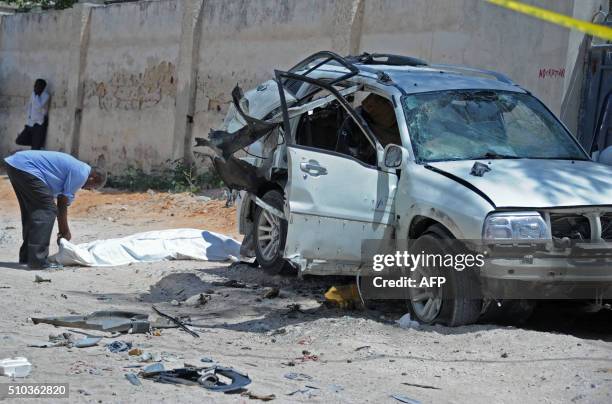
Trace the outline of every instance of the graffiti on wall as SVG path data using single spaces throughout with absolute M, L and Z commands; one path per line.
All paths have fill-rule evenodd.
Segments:
M 564 78 L 565 76 L 565 68 L 540 68 L 539 71 L 539 76 L 537 76 L 541 79 L 548 78 Z
M 93 100 L 97 100 L 97 106 L 104 110 L 140 110 L 152 107 L 162 102 L 165 97 L 174 100 L 176 93 L 176 77 L 174 64 L 164 61 L 154 66 L 146 68 L 144 72 L 134 73 L 123 71 L 115 72 L 109 80 L 103 81 L 85 80 L 84 85 L 84 96 L 86 105 Z

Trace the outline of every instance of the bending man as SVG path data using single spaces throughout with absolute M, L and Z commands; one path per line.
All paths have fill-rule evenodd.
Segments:
M 67 209 L 74 199 L 77 191 L 82 188 L 89 189 L 95 189 L 103 186 L 106 179 L 105 174 L 67 154 L 59 152 L 31 150 L 18 152 L 5 159 L 8 175 L 20 205 L 22 224 L 23 243 L 19 252 L 19 263 L 26 264 L 32 269 L 54 268 L 47 260 L 51 236 L 56 216 L 59 230 L 58 239 L 63 238 L 70 240 L 71 236 L 67 218 Z M 57 198 L 57 206 L 54 199 Z

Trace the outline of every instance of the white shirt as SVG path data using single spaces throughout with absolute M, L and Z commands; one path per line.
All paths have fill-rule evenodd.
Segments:
M 44 119 L 47 114 L 48 110 L 48 105 L 49 95 L 45 90 L 40 95 L 36 95 L 33 91 L 30 100 L 27 107 L 27 118 L 26 125 L 31 127 L 37 124 L 43 125 Z

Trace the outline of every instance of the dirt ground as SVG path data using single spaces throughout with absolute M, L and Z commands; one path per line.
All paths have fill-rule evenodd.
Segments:
M 70 383 L 70 402 L 257 402 L 245 396 L 212 392 L 200 387 L 170 385 L 143 380 L 141 386 L 130 385 L 124 374 L 139 371 L 130 365 L 143 365 L 126 353 L 110 353 L 103 345 L 114 340 L 128 341 L 145 351 L 160 355 L 166 369 L 201 363 L 202 356 L 246 373 L 253 379 L 247 390 L 260 395 L 275 394 L 274 402 L 356 402 L 389 403 L 397 402 L 391 395 L 405 396 L 423 403 L 566 403 L 612 403 L 612 312 L 580 313 L 551 304 L 539 309 L 527 326 L 478 325 L 455 328 L 421 326 L 416 329 L 402 329 L 393 324 L 403 311 L 389 308 L 354 311 L 329 308 L 322 304 L 322 295 L 333 279 L 300 279 L 266 276 L 261 270 L 240 264 L 186 261 L 159 262 L 108 268 L 67 268 L 54 272 L 30 271 L 16 264 L 21 231 L 18 206 L 6 177 L 0 176 L 0 296 L 4 305 L 0 315 L 0 358 L 26 356 L 33 365 L 32 373 L 23 382 Z M 236 237 L 235 208 L 226 208 L 224 200 L 204 200 L 187 194 L 100 192 L 80 192 L 69 212 L 74 242 L 86 242 L 102 238 L 112 238 L 155 229 L 190 227 L 222 232 Z M 98 310 L 122 309 L 154 315 L 152 305 L 172 315 L 189 317 L 200 337 L 196 338 L 176 328 L 161 329 L 160 335 L 128 334 L 115 337 L 94 330 L 88 333 L 106 336 L 98 346 L 87 348 L 35 348 L 27 346 L 62 332 L 78 332 L 43 324 L 34 325 L 29 318 L 57 315 L 84 314 Z M 212 296 L 204 306 L 176 304 L 201 293 Z M 271 300 L 262 297 L 269 286 L 280 287 L 280 296 Z M 217 283 L 233 279 L 247 284 L 244 288 L 221 286 Z M 307 375 L 293 381 L 285 377 L 289 372 Z M 52 282 L 34 283 L 36 274 Z M 287 307 L 299 303 L 299 312 Z M 0 376 L 0 384 L 10 380 Z

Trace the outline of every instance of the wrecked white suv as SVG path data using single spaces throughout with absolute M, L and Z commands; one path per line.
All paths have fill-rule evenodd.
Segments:
M 469 240 L 482 240 L 485 245 L 506 241 L 532 247 L 521 257 L 499 261 L 495 268 L 485 273 L 455 272 L 444 285 L 412 291 L 407 300 L 419 322 L 462 325 L 475 322 L 490 304 L 502 301 L 490 292 L 511 284 L 550 296 L 567 281 L 586 287 L 592 299 L 601 299 L 600 287 L 612 284 L 612 167 L 592 162 L 563 124 L 533 95 L 499 73 L 457 66 L 434 65 L 406 56 L 367 54 L 344 58 L 331 52 L 318 52 L 287 71 L 275 70 L 275 78 L 243 94 L 237 86 L 232 93 L 233 103 L 221 129 L 212 131 L 208 139 L 198 139 L 198 145 L 213 148 L 213 163 L 220 176 L 231 189 L 241 190 L 238 228 L 244 236 L 242 254 L 253 256 L 267 272 L 276 273 L 292 268 L 306 275 L 356 275 L 363 267 L 362 240 L 376 240 L 404 251 L 425 238 L 444 250 L 445 240 Z M 601 254 L 597 270 L 565 258 L 562 252 L 587 242 Z M 483 298 L 468 297 L 467 290 L 477 289 Z

